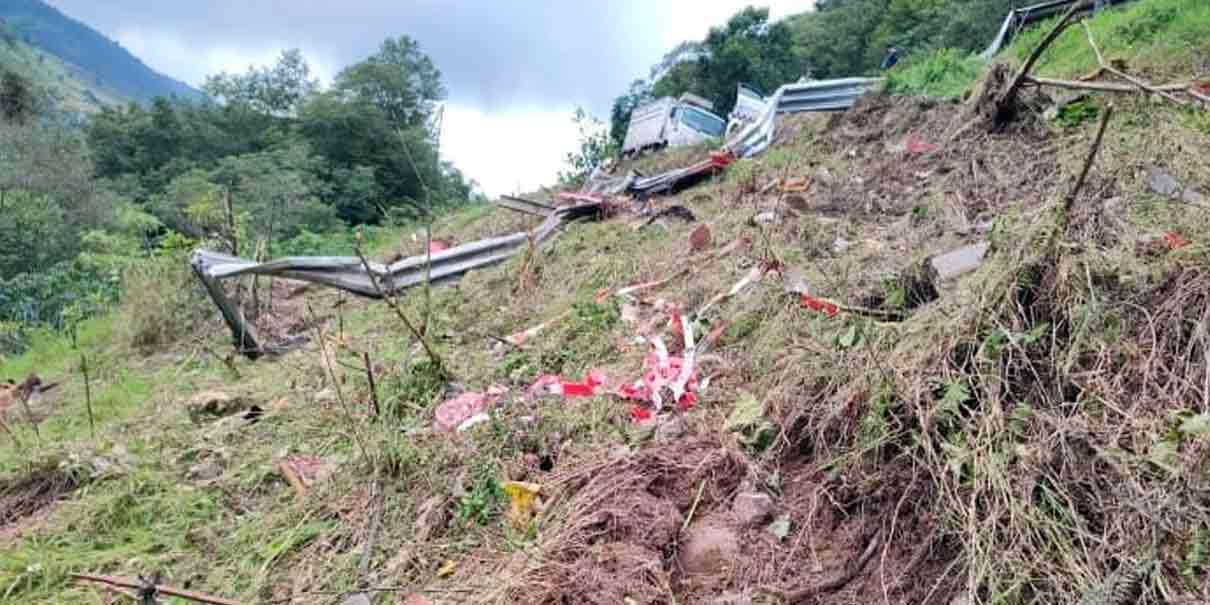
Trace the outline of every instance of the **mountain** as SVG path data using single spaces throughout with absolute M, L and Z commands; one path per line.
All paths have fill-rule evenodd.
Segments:
M 3 23 L 3 29 L 18 40 L 60 59 L 87 86 L 120 95 L 126 99 L 147 102 L 157 97 L 175 96 L 185 98 L 200 98 L 202 93 L 184 83 L 159 73 L 149 67 L 122 46 L 87 25 L 69 17 L 41 0 L 0 0 L 0 19 Z M 15 47 L 11 40 L 6 40 L 10 48 Z

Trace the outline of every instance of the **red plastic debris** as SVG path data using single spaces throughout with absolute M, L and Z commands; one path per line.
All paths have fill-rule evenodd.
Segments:
M 713 167 L 718 168 L 725 168 L 731 164 L 735 159 L 734 155 L 729 152 L 719 151 L 710 152 L 710 162 Z
M 602 387 L 606 381 L 605 375 L 598 369 L 592 369 L 582 381 L 569 381 L 558 375 L 546 375 L 541 377 L 529 387 L 528 392 L 532 397 L 544 392 L 561 395 L 565 397 L 591 397 L 602 391 Z
M 453 247 L 452 241 L 440 239 L 431 239 L 429 245 L 429 252 L 432 254 L 438 253 L 449 249 Z
M 813 297 L 807 294 L 801 294 L 801 303 L 802 307 L 826 314 L 830 317 L 835 317 L 839 314 L 840 310 L 836 304 L 829 301 Z
M 931 153 L 937 150 L 937 146 L 924 140 L 918 133 L 911 133 L 908 137 L 905 143 L 906 152 L 914 154 L 922 154 Z
M 631 420 L 637 423 L 646 422 L 652 420 L 654 416 L 653 412 L 650 409 L 640 405 L 634 405 L 630 411 Z
M 1210 81 L 1198 81 L 1193 84 L 1193 86 L 1200 94 L 1205 95 L 1210 95 Z
M 625 400 L 648 401 L 656 401 L 657 397 L 662 398 L 660 392 L 673 384 L 680 376 L 685 360 L 678 356 L 669 356 L 664 352 L 657 351 L 649 354 L 645 360 L 643 376 L 637 382 L 620 386 L 616 394 Z M 683 410 L 691 408 L 696 404 L 697 398 L 693 392 L 697 387 L 698 378 L 695 371 L 690 373 L 689 378 L 685 386 L 685 392 L 677 402 Z
M 1176 250 L 1190 244 L 1190 242 L 1182 237 L 1182 236 L 1174 232 L 1169 232 L 1164 234 L 1164 239 L 1170 250 Z

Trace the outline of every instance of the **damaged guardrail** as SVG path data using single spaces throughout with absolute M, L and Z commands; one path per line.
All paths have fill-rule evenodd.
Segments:
M 759 154 L 772 144 L 776 126 L 777 114 L 819 111 L 840 111 L 850 109 L 860 97 L 878 87 L 883 80 L 878 78 L 842 78 L 838 79 L 803 82 L 784 85 L 766 100 L 766 108 L 760 117 L 742 129 L 726 143 L 724 149 L 741 158 Z
M 189 263 L 218 308 L 231 331 L 238 351 L 253 358 L 276 350 L 261 341 L 256 329 L 222 288 L 221 280 L 246 275 L 259 275 L 297 280 L 336 288 L 369 298 L 382 298 L 422 283 L 443 284 L 456 281 L 469 271 L 490 266 L 505 260 L 533 240 L 538 244 L 552 236 L 564 225 L 572 221 L 597 215 L 602 211 L 601 202 L 590 202 L 553 209 L 546 221 L 532 233 L 524 232 L 472 242 L 429 255 L 413 256 L 388 265 L 374 262 L 363 263 L 360 257 L 289 257 L 262 263 L 202 249 L 195 250 Z
M 989 47 L 978 56 L 988 61 L 1005 46 L 1025 27 L 1036 22 L 1061 14 L 1068 9 L 1071 5 L 1083 2 L 1088 3 L 1090 0 L 1053 0 L 1013 10 L 1009 12 Z M 1097 10 L 1101 8 L 1126 3 L 1134 0 L 1100 0 L 1088 4 L 1088 10 Z

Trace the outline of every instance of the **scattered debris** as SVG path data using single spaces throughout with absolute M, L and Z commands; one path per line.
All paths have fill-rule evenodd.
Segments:
M 809 183 L 806 177 L 793 177 L 781 182 L 779 189 L 782 193 L 802 193 L 807 191 L 809 187 Z
M 434 254 L 445 251 L 454 247 L 452 240 L 440 239 L 431 239 L 428 249 L 429 253 Z
M 592 369 L 582 381 L 570 381 L 558 375 L 545 375 L 537 379 L 529 388 L 527 392 L 531 396 L 537 396 L 543 392 L 566 397 L 592 397 L 604 391 L 603 387 L 607 380 L 603 372 L 598 369 Z
M 904 144 L 904 148 L 907 153 L 916 155 L 932 153 L 938 149 L 937 145 L 927 142 L 919 133 L 913 132 L 907 138 Z
M 465 430 L 463 426 L 485 410 L 488 404 L 487 396 L 483 393 L 467 392 L 448 400 L 438 406 L 435 412 L 436 423 L 439 428 L 446 431 L 458 431 Z
M 1164 234 L 1164 240 L 1170 250 L 1176 250 L 1187 246 L 1191 243 L 1176 232 L 1169 232 Z
M 79 581 L 103 584 L 119 588 L 131 589 L 140 591 L 140 597 L 144 598 L 144 602 L 155 602 L 155 597 L 160 595 L 180 598 L 200 603 L 212 605 L 242 605 L 237 601 L 205 594 L 187 591 L 159 584 L 157 582 L 138 579 L 88 574 L 72 573 L 70 577 Z
M 457 568 L 457 563 L 452 560 L 446 560 L 437 571 L 437 577 L 442 579 L 447 578 L 453 575 Z
M 836 317 L 840 312 L 840 307 L 836 303 L 820 298 L 814 297 L 806 293 L 802 293 L 800 300 L 801 307 L 825 314 L 829 317 Z
M 643 226 L 649 226 L 659 220 L 666 218 L 673 218 L 681 220 L 688 223 L 698 220 L 691 210 L 683 206 L 677 205 L 672 205 L 657 212 L 647 219 Z
M 540 508 L 540 499 L 541 485 L 535 483 L 515 481 L 507 481 L 502 484 L 502 488 L 510 501 L 509 517 L 515 528 L 522 529 L 527 527 L 536 510 Z
M 751 218 L 750 223 L 752 226 L 774 224 L 778 222 L 778 215 L 773 211 L 762 211 Z
M 276 465 L 278 470 L 294 490 L 299 500 L 303 499 L 311 486 L 328 478 L 335 470 L 335 463 L 315 456 L 297 455 L 289 455 L 281 458 Z
M 690 252 L 695 253 L 700 252 L 710 247 L 712 243 L 712 235 L 709 226 L 703 224 L 696 227 L 689 237 Z
M 936 270 L 939 279 L 944 280 L 958 277 L 976 269 L 981 265 L 990 247 L 986 241 L 965 246 L 932 258 L 931 265 Z

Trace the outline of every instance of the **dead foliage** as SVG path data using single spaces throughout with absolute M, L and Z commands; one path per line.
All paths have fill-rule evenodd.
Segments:
M 79 486 L 78 479 L 55 465 L 45 465 L 33 469 L 24 475 L 0 480 L 0 536 L 20 535 L 26 522 L 37 517 L 38 513 L 51 506 Z

